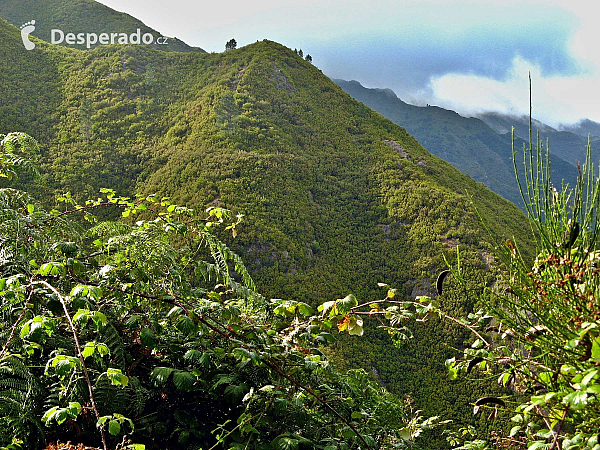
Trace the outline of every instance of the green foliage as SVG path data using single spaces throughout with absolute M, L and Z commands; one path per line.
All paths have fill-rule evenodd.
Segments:
M 233 50 L 237 48 L 237 44 L 236 40 L 232 38 L 232 39 L 227 42 L 225 46 L 225 50 Z
M 23 133 L 10 133 L 7 135 L 0 134 L 0 177 L 12 180 L 16 175 L 16 170 L 28 170 L 37 173 L 32 159 L 37 156 L 38 146 L 37 142 L 29 136 Z M 28 205 L 27 207 L 30 213 L 33 213 L 33 205 Z
M 492 248 L 464 189 L 491 224 L 495 235 L 519 239 L 527 231 L 525 218 L 518 209 L 424 150 L 407 132 L 349 97 L 316 68 L 285 47 L 266 41 L 221 54 L 159 52 L 140 46 L 81 51 L 37 44 L 35 61 L 25 58 L 18 31 L 0 24 L 2 42 L 0 63 L 7 102 L 20 108 L 3 107 L 0 124 L 32 132 L 43 141 L 41 164 L 45 190 L 23 177 L 18 185 L 59 211 L 80 204 L 79 214 L 94 213 L 100 222 L 95 235 L 80 239 L 66 236 L 59 241 L 94 246 L 95 251 L 129 245 L 131 255 L 144 263 L 130 272 L 102 266 L 101 281 L 123 273 L 139 282 L 167 275 L 179 256 L 163 243 L 154 247 L 129 236 L 134 222 L 152 216 L 152 208 L 144 199 L 154 192 L 157 202 L 169 196 L 174 214 L 179 203 L 201 210 L 208 206 L 231 209 L 233 217 L 243 214 L 250 227 L 215 227 L 215 235 L 206 235 L 195 274 L 217 284 L 217 272 L 236 272 L 233 258 L 228 266 L 212 259 L 210 253 L 242 256 L 256 284 L 255 290 L 245 277 L 230 276 L 232 289 L 260 291 L 266 298 L 293 299 L 313 307 L 351 292 L 361 301 L 379 297 L 376 281 L 383 280 L 398 289 L 397 298 L 411 300 L 420 295 L 433 295 L 436 276 L 459 242 L 465 271 L 473 289 L 482 290 L 495 279 L 489 271 Z M 392 346 L 385 330 L 363 328 L 365 340 L 349 340 L 345 334 L 323 351 L 345 368 L 361 367 L 395 393 L 410 392 L 425 416 L 438 415 L 472 423 L 469 386 L 460 380 L 447 385 L 444 361 L 454 355 L 446 344 L 461 348 L 468 335 L 459 327 L 434 319 L 413 328 L 414 344 L 401 349 Z M 440 305 L 452 316 L 471 313 L 475 300 L 450 289 Z M 161 352 L 161 329 L 140 319 L 140 339 L 154 352 Z M 194 334 L 200 328 L 191 316 L 173 313 L 168 319 L 180 333 Z M 107 185 L 131 198 L 111 204 L 105 191 L 100 202 L 85 204 Z M 43 254 L 35 259 L 39 265 L 58 261 Z M 114 349 L 105 340 L 94 337 L 81 342 L 106 342 L 115 358 Z M 74 270 L 80 270 L 80 258 L 71 256 Z M 351 328 L 360 335 L 358 320 Z M 54 192 L 63 199 L 55 206 Z M 64 220 L 64 226 L 73 227 L 75 223 Z M 484 383 L 476 389 L 483 395 Z M 124 223 L 113 223 L 119 215 Z
M 1 353 L 0 358 L 0 427 L 4 431 L 0 445 L 4 445 L 10 449 L 17 445 L 17 441 L 26 442 L 31 446 L 38 446 L 44 441 L 44 429 L 41 421 L 42 405 L 34 400 L 42 398 L 45 392 L 44 387 L 35 374 L 18 355 Z
M 206 448 L 415 448 L 420 433 L 441 423 L 435 418 L 424 418 L 357 368 L 344 374 L 335 371 L 319 347 L 331 339 L 330 324 L 312 315 L 313 309 L 305 302 L 276 300 L 269 302 L 258 293 L 242 260 L 214 235 L 221 229 L 233 233 L 241 218 L 220 207 L 200 212 L 175 205 L 168 199 L 154 196 L 118 197 L 112 190 L 104 189 L 98 199 L 79 204 L 69 194 L 63 196 L 64 209 L 47 212 L 41 207 L 27 208 L 33 201 L 1 204 L 7 239 L 1 243 L 6 262 L 0 273 L 1 329 L 4 344 L 0 354 L 0 423 L 5 431 L 0 437 L 0 446 L 37 448 L 46 440 L 76 439 L 83 444 L 112 448 L 127 435 L 139 442 L 134 448 L 180 449 L 182 445 Z M 352 295 L 334 302 L 323 315 L 336 319 L 351 312 L 358 302 Z M 99 222 L 92 212 L 111 207 L 120 212 L 121 223 Z M 88 219 L 86 228 L 69 224 L 75 215 Z M 22 194 L 12 189 L 2 189 L 19 200 Z M 347 327 L 353 335 L 359 325 L 356 320 Z M 25 225 L 29 232 L 26 240 L 19 235 Z
M 524 257 L 510 240 L 503 247 L 503 261 L 506 271 L 502 288 L 497 290 L 487 306 L 497 324 L 489 345 L 465 352 L 465 361 L 450 366 L 469 371 L 475 361 L 498 377 L 498 383 L 511 389 L 511 395 L 506 400 L 494 399 L 496 403 L 513 411 L 513 425 L 508 435 L 497 435 L 496 442 L 500 445 L 512 444 L 514 448 L 593 449 L 599 448 L 598 381 L 598 315 L 597 301 L 600 290 L 597 264 L 599 224 L 597 219 L 600 200 L 600 179 L 593 168 L 591 147 L 588 142 L 586 162 L 580 169 L 576 186 L 564 186 L 558 191 L 552 182 L 548 149 L 544 148 L 538 137 L 523 152 L 525 187 L 521 192 L 532 227 L 532 240 L 536 243 L 537 255 L 534 261 Z M 517 163 L 517 153 L 513 148 L 515 167 Z
M 598 238 L 599 234 L 598 209 L 600 202 L 600 180 L 591 162 L 591 149 L 588 143 L 586 163 L 579 169 L 577 184 L 572 187 L 565 185 L 559 190 L 552 184 L 549 154 L 538 139 L 523 151 L 524 181 L 519 180 L 517 153 L 513 148 L 515 171 L 532 229 L 531 240 L 536 244 L 537 258 L 526 257 L 510 239 L 499 245 L 503 270 L 499 282 L 485 299 L 482 311 L 458 319 L 445 314 L 438 301 L 421 296 L 416 302 L 395 301 L 389 294 L 383 299 L 355 305 L 350 314 L 384 317 L 388 321 L 381 326 L 394 334 L 405 335 L 405 322 L 426 320 L 432 313 L 460 324 L 477 339 L 464 349 L 462 359 L 454 357 L 446 361 L 450 379 L 455 380 L 459 376 L 495 379 L 504 392 L 500 395 L 483 395 L 473 402 L 473 414 L 488 412 L 495 429 L 484 439 L 472 426 L 448 434 L 448 442 L 461 449 L 509 448 L 514 449 L 600 449 L 598 396 L 600 392 L 600 327 L 597 301 L 600 291 Z M 449 271 L 467 296 L 469 291 L 457 252 L 457 259 L 438 277 L 437 292 L 442 295 L 444 280 Z M 511 414 L 512 428 L 497 426 L 496 418 Z
M 599 444 L 598 424 L 600 420 L 597 395 L 600 391 L 598 380 L 598 314 L 597 300 L 600 293 L 600 279 L 597 268 L 599 223 L 597 219 L 600 200 L 600 179 L 594 171 L 589 143 L 585 165 L 579 169 L 578 183 L 573 187 L 563 186 L 559 192 L 551 182 L 548 155 L 538 138 L 524 152 L 526 190 L 522 193 L 532 226 L 532 235 L 538 251 L 535 262 L 523 257 L 516 246 L 509 242 L 504 248 L 504 263 L 507 268 L 506 288 L 499 292 L 488 308 L 505 328 L 499 343 L 481 356 L 492 362 L 502 361 L 503 366 L 498 383 L 510 386 L 517 401 L 513 420 L 517 425 L 509 432 L 513 439 L 523 438 L 530 448 L 597 449 Z

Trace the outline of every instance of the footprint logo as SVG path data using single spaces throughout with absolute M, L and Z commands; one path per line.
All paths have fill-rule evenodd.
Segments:
M 21 26 L 21 34 L 22 40 L 26 50 L 31 50 L 35 48 L 35 44 L 29 40 L 29 36 L 35 29 L 35 20 L 26 23 Z

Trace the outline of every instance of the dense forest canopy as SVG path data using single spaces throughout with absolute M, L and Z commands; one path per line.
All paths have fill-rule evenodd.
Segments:
M 483 440 L 474 426 L 444 431 L 449 443 L 462 449 L 515 448 L 598 449 L 599 344 L 597 296 L 600 289 L 597 243 L 600 182 L 588 160 L 574 189 L 557 192 L 550 182 L 547 162 L 538 143 L 537 154 L 531 148 L 524 196 L 539 254 L 532 265 L 510 240 L 496 247 L 505 270 L 501 285 L 491 290 L 492 296 L 480 299 L 483 309 L 458 319 L 447 313 L 439 300 L 420 295 L 413 301 L 399 298 L 399 291 L 381 282 L 385 297 L 361 303 L 354 295 L 322 303 L 317 309 L 296 300 L 268 300 L 259 293 L 242 260 L 214 235 L 219 227 L 236 235 L 242 216 L 232 219 L 229 210 L 210 206 L 203 214 L 155 196 L 118 197 L 111 189 L 103 189 L 99 198 L 80 204 L 69 194 L 58 199 L 65 207 L 47 212 L 28 193 L 8 187 L 0 189 L 2 228 L 2 252 L 0 285 L 3 345 L 0 355 L 0 423 L 7 432 L 2 438 L 6 449 L 39 448 L 49 439 L 70 439 L 107 448 L 279 448 L 420 448 L 422 432 L 451 423 L 436 416 L 424 419 L 407 396 L 403 402 L 361 369 L 336 371 L 322 350 L 334 337 L 333 331 L 361 337 L 374 317 L 398 346 L 411 339 L 413 324 L 437 318 L 459 324 L 475 338 L 462 357 L 446 359 L 450 381 L 462 374 L 497 378 L 504 391 L 476 399 L 473 413 L 488 409 L 494 430 Z M 12 183 L 21 170 L 38 175 L 31 161 L 38 143 L 23 133 L 0 135 L 0 175 Z M 436 292 L 443 300 L 448 276 L 453 277 L 466 297 L 472 294 L 458 249 L 455 261 L 437 277 Z M 93 212 L 106 208 L 120 212 L 120 221 L 99 221 Z M 496 418 L 510 411 L 516 424 L 508 432 Z
M 79 203 L 97 196 L 100 188 L 110 188 L 125 196 L 156 194 L 173 198 L 172 202 L 202 210 L 209 206 L 224 207 L 244 216 L 246 226 L 240 228 L 236 238 L 220 236 L 246 263 L 261 293 L 268 298 L 294 299 L 313 306 L 352 293 L 362 301 L 379 296 L 378 281 L 396 287 L 404 298 L 436 294 L 433 285 L 447 258 L 453 259 L 458 245 L 473 288 L 482 290 L 494 282 L 488 267 L 493 249 L 470 198 L 496 235 L 522 242 L 528 229 L 525 217 L 517 208 L 426 151 L 406 131 L 348 96 L 315 67 L 287 48 L 268 40 L 219 54 L 163 52 L 142 46 L 105 46 L 85 52 L 37 42 L 34 52 L 23 51 L 19 30 L 0 24 L 4 100 L 0 116 L 1 129 L 26 131 L 41 142 L 40 158 L 41 186 L 22 176 L 19 186 L 53 207 L 55 196 L 70 191 Z M 469 336 L 458 326 L 433 320 L 414 327 L 415 345 L 400 349 L 391 345 L 388 335 L 375 327 L 368 328 L 370 347 L 363 341 L 342 341 L 331 348 L 341 367 L 362 367 L 397 395 L 410 395 L 426 416 L 451 416 L 464 423 L 474 423 L 469 402 L 488 391 L 484 384 L 474 388 L 462 380 L 447 384 L 444 360 L 456 354 L 448 345 L 461 348 Z M 475 298 L 455 293 L 442 299 L 447 311 L 457 316 L 473 311 Z M 436 445 L 447 446 L 442 438 Z
M 529 220 L 518 208 L 428 152 L 403 129 L 353 99 L 293 50 L 267 40 L 219 54 L 165 52 L 143 46 L 104 46 L 86 51 L 53 46 L 36 39 L 35 51 L 24 51 L 19 30 L 0 20 L 0 131 L 25 131 L 0 136 L 1 273 L 0 423 L 6 431 L 0 443 L 7 448 L 40 448 L 58 439 L 106 448 L 320 448 L 328 450 L 350 448 L 599 448 L 598 437 L 597 224 L 598 180 L 589 164 L 582 168 L 576 190 L 555 190 L 539 143 L 530 147 L 521 185 Z

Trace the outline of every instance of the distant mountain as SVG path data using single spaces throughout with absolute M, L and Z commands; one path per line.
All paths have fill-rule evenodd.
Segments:
M 147 26 L 139 20 L 125 13 L 116 11 L 94 0 L 0 0 L 0 17 L 18 27 L 35 19 L 35 30 L 30 34 L 49 43 L 51 39 L 51 29 L 59 29 L 65 33 L 95 33 L 99 35 L 103 33 L 125 33 L 129 35 L 140 29 L 140 34 L 151 33 L 155 39 L 154 48 L 166 51 L 190 51 L 205 52 L 200 48 L 192 47 L 175 37 L 168 38 L 166 44 L 162 45 L 156 44 L 156 39 L 161 36 L 159 32 Z M 70 47 L 85 49 L 87 45 L 70 45 Z
M 397 97 L 394 92 L 388 89 L 372 89 L 366 88 L 356 81 L 333 80 L 343 89 L 355 98 L 407 130 L 426 148 L 435 155 L 447 161 L 463 172 L 468 174 L 477 181 L 482 182 L 492 190 L 518 205 L 523 204 L 515 179 L 510 136 L 498 133 L 482 120 L 475 118 L 465 118 L 453 111 L 433 106 L 420 107 L 408 104 Z M 573 166 L 554 154 L 552 159 L 553 163 L 553 172 L 555 179 L 564 179 L 573 183 L 576 172 Z M 521 148 L 523 141 L 518 139 L 517 148 Z
M 552 153 L 575 166 L 585 160 L 588 138 L 586 131 L 593 135 L 593 130 L 600 134 L 600 124 L 587 120 L 577 125 L 569 127 L 562 127 L 558 130 L 534 119 L 533 124 L 533 139 L 538 131 L 545 146 L 547 139 Z M 511 133 L 511 127 L 515 127 L 515 134 L 528 142 L 529 136 L 529 117 L 508 115 L 494 112 L 476 116 L 500 134 Z M 592 137 L 591 141 L 592 147 L 592 158 L 597 163 L 600 158 L 600 137 Z
M 593 137 L 600 137 L 600 123 L 588 119 L 584 119 L 579 122 L 573 125 L 561 125 L 560 129 L 564 131 L 568 131 L 582 136 L 586 138 L 590 135 Z
M 476 115 L 475 117 L 480 119 L 484 122 L 491 128 L 499 134 L 510 134 L 513 126 L 515 129 L 515 134 L 520 137 L 528 140 L 529 132 L 529 116 L 525 115 L 519 116 L 508 115 L 495 112 L 488 112 L 486 113 Z M 534 133 L 538 130 L 542 133 L 552 133 L 557 132 L 557 130 L 533 118 L 532 123 Z

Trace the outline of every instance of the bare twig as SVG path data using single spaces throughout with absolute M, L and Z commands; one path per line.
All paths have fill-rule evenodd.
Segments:
M 567 416 L 568 410 L 568 406 L 564 411 L 561 420 L 557 426 L 555 433 L 554 439 L 551 448 L 550 446 L 550 450 L 559 449 L 560 447 L 559 441 L 558 441 L 562 427 L 563 426 Z

